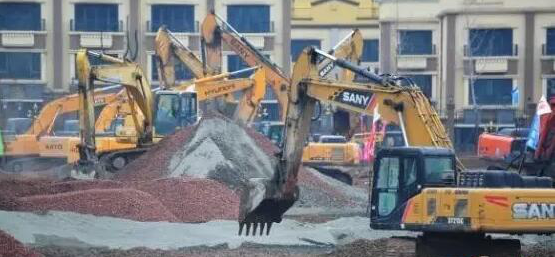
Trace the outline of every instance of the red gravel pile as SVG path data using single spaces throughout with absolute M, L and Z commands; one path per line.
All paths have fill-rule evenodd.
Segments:
M 44 256 L 32 250 L 28 249 L 20 242 L 11 236 L 0 230 L 0 257 L 39 257 Z
M 224 219 L 237 220 L 239 213 L 239 198 L 236 193 L 224 185 L 213 180 L 201 179 L 177 179 L 165 179 L 141 182 L 135 186 L 140 190 L 149 193 L 160 201 L 179 220 L 183 222 L 205 222 L 217 219 Z
M 265 136 L 262 134 L 251 128 L 244 128 L 247 133 L 257 144 L 264 152 L 270 156 L 273 156 L 281 150 L 270 140 Z
M 244 195 L 242 185 L 251 178 L 258 178 L 262 175 L 267 176 L 268 172 L 258 173 L 252 171 L 264 166 L 265 156 L 272 156 L 280 150 L 268 139 L 252 129 L 246 128 L 246 134 L 227 120 L 222 123 L 207 123 L 200 129 L 201 124 L 184 128 L 169 136 L 154 146 L 144 155 L 128 165 L 114 180 L 72 181 L 57 181 L 46 179 L 20 179 L 13 176 L 0 174 L 0 210 L 19 211 L 41 211 L 55 210 L 124 218 L 142 221 L 203 222 L 217 219 L 237 219 L 242 204 L 240 195 Z M 301 206 L 338 207 L 351 205 L 349 197 L 343 192 L 343 188 L 335 186 L 311 171 L 301 169 L 299 176 L 299 185 L 301 189 Z M 190 173 L 182 172 L 169 179 L 168 167 L 172 161 L 184 159 L 191 151 L 188 144 L 196 149 L 210 141 L 233 165 L 227 166 L 217 166 L 215 172 L 203 174 L 210 178 L 192 178 Z M 272 171 L 273 167 L 266 164 L 265 171 Z M 245 137 L 253 138 L 255 145 L 249 140 L 244 141 Z M 186 167 L 188 162 L 183 162 L 180 167 Z M 243 151 L 247 152 L 247 157 L 242 156 Z M 207 161 L 215 159 L 209 155 Z M 221 130 L 212 130 L 215 126 Z M 231 130 L 238 134 L 229 134 Z M 231 138 L 231 143 L 225 142 Z M 199 172 L 196 176 L 204 175 Z M 210 119 L 210 115 L 203 118 Z
M 140 181 L 157 179 L 163 177 L 173 153 L 177 152 L 191 136 L 196 126 L 189 126 L 178 131 L 172 135 L 166 137 L 154 146 L 146 153 L 132 162 L 116 175 L 115 179 L 123 181 Z
M 53 210 L 74 212 L 131 219 L 141 221 L 167 221 L 176 222 L 179 220 L 169 211 L 158 200 L 147 193 L 133 189 L 90 189 L 58 194 L 23 197 L 18 199 L 19 205 L 17 209 L 21 211 L 44 211 Z

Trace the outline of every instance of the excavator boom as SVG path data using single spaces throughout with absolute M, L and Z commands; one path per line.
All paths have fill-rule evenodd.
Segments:
M 222 41 L 226 43 L 234 52 L 238 54 L 243 61 L 250 67 L 260 66 L 266 71 L 266 81 L 271 87 L 280 105 L 280 116 L 283 121 L 288 101 L 286 91 L 289 84 L 289 79 L 281 69 L 276 64 L 272 62 L 261 53 L 244 37 L 234 30 L 232 26 L 228 24 L 216 14 L 212 13 L 207 15 L 202 24 L 201 33 L 202 31 L 202 41 L 206 50 L 203 53 L 207 64 L 211 67 L 221 67 L 221 53 Z M 223 25 L 219 26 L 218 19 Z
M 290 84 L 290 78 L 274 63 L 265 56 L 243 36 L 222 18 L 212 12 L 206 16 L 202 24 L 201 30 L 203 47 L 204 47 L 203 58 L 210 67 L 221 67 L 222 53 L 222 41 L 226 43 L 248 66 L 261 66 L 266 72 L 267 83 L 271 86 L 280 106 L 280 112 L 281 122 L 285 119 L 288 101 L 287 94 L 287 89 Z M 363 41 L 362 36 L 359 30 L 354 30 L 336 45 L 329 53 L 341 58 L 345 58 L 354 62 L 358 62 L 362 53 Z M 333 62 L 322 59 L 318 59 L 322 62 L 319 75 L 324 77 L 328 75 L 335 67 Z M 354 75 L 349 71 L 344 71 L 341 76 L 342 81 L 352 81 Z
M 401 125 L 401 128 L 410 123 L 410 127 L 403 131 L 409 145 L 440 147 L 451 147 L 451 143 L 443 126 L 427 99 L 417 86 L 402 87 L 394 83 L 400 78 L 378 76 L 341 59 L 338 59 L 316 49 L 309 48 L 304 50 L 297 60 L 294 67 L 291 86 L 288 91 L 289 99 L 285 124 L 285 136 L 282 148 L 280 162 L 276 168 L 277 172 L 276 187 L 266 194 L 267 198 L 261 203 L 259 207 L 249 214 L 244 222 L 248 224 L 262 221 L 279 222 L 284 212 L 295 202 L 298 197 L 297 177 L 301 163 L 304 143 L 309 134 L 311 116 L 317 102 L 330 103 L 347 110 L 358 113 L 373 114 L 375 105 L 383 119 Z M 318 69 L 318 60 L 323 57 L 329 58 L 337 65 L 366 78 L 372 82 L 366 84 L 337 82 L 319 78 Z

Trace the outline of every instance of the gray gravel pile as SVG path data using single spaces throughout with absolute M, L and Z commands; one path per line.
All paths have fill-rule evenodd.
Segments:
M 368 203 L 368 197 L 366 191 L 363 189 L 347 185 L 339 181 L 324 175 L 311 168 L 303 167 L 299 173 L 299 179 L 300 197 L 293 207 L 298 208 L 318 208 L 323 212 L 329 211 L 329 209 L 340 209 L 349 212 L 360 212 L 365 209 Z M 298 210 L 293 210 L 287 213 L 292 215 L 299 214 L 311 214 Z
M 243 204 L 246 210 L 252 210 L 262 201 L 268 189 L 273 185 L 268 182 L 274 177 L 276 160 L 268 155 L 258 146 L 256 141 L 239 125 L 224 117 L 215 115 L 207 118 L 203 118 L 193 131 L 192 136 L 170 159 L 166 173 L 168 178 L 183 177 L 208 178 L 225 184 L 232 189 L 242 193 Z

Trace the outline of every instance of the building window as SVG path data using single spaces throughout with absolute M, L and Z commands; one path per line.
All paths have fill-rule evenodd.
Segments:
M 379 60 L 379 40 L 377 39 L 374 39 L 370 40 L 364 40 L 363 43 L 363 49 L 361 61 L 364 62 L 378 62 Z
M 399 50 L 398 48 L 399 55 L 424 55 L 433 53 L 432 36 L 432 30 L 401 30 L 399 33 Z
M 432 96 L 432 75 L 406 75 L 403 77 L 406 77 L 412 80 L 422 91 L 426 96 L 426 97 L 431 98 Z
M 261 119 L 263 121 L 279 121 L 280 119 L 279 113 L 280 109 L 278 103 L 274 103 L 263 102 L 261 105 L 260 109 Z
M 547 79 L 547 90 L 546 94 L 547 96 L 547 100 L 549 100 L 554 97 L 555 97 L 555 78 L 549 78 L 551 79 Z
M 512 95 L 513 83 L 512 79 L 475 79 L 473 85 L 474 83 L 474 88 L 476 100 L 476 104 L 481 105 L 512 105 Z M 473 104 L 472 97 L 472 92 L 473 91 L 469 90 L 469 104 Z
M 270 20 L 270 7 L 267 5 L 229 5 L 227 8 L 227 19 L 229 24 L 239 32 L 244 33 L 265 33 L 270 32 L 271 23 Z
M 182 5 L 176 4 L 174 5 L 152 5 L 151 13 L 151 17 L 152 23 L 151 31 L 156 32 L 160 26 L 165 25 L 170 31 L 175 32 L 195 32 L 194 24 L 195 26 L 194 17 L 194 5 Z
M 38 3 L 13 3 L 9 2 L 7 3 L 0 3 L 0 30 L 24 30 L 37 31 L 41 30 L 41 5 Z
M 194 78 L 194 77 L 191 71 L 182 63 L 178 61 L 174 63 L 175 77 L 176 81 L 190 80 Z M 158 81 L 159 79 L 157 66 L 158 64 L 156 55 L 152 55 L 151 76 L 151 80 L 154 81 Z
M 546 31 L 546 45 L 545 54 L 548 55 L 555 55 L 555 28 L 548 28 Z
M 17 52 L 0 52 L 0 79 L 41 79 L 41 53 Z
M 470 56 L 513 56 L 513 29 L 471 29 L 469 32 L 469 43 L 470 49 L 468 49 Z
M 298 58 L 298 57 L 305 48 L 309 46 L 313 46 L 319 49 L 321 48 L 321 44 L 320 40 L 314 39 L 294 39 L 292 40 L 291 41 L 291 53 L 292 61 L 295 62 Z
M 90 4 L 75 4 L 75 31 L 93 31 L 97 32 L 106 31 L 110 31 L 114 32 L 119 30 L 118 11 L 118 4 Z

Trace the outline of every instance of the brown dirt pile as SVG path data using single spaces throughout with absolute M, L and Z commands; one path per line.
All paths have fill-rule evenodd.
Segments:
M 183 222 L 204 222 L 217 219 L 225 219 L 234 220 L 238 218 L 239 212 L 239 199 L 235 193 L 224 185 L 215 181 L 204 179 L 184 179 L 176 178 L 174 179 L 165 179 L 150 181 L 146 181 L 138 183 L 134 187 L 140 190 L 148 193 L 157 199 L 179 220 Z
M 176 222 L 179 220 L 169 211 L 155 198 L 147 193 L 133 189 L 126 188 L 120 189 L 91 189 L 57 194 L 23 197 L 18 199 L 19 205 L 17 209 L 20 211 L 44 211 L 53 210 L 92 214 L 100 216 L 121 217 L 141 221 L 167 221 Z
M 11 236 L 0 230 L 0 257 L 42 257 L 43 255 L 25 247 L 23 244 Z

